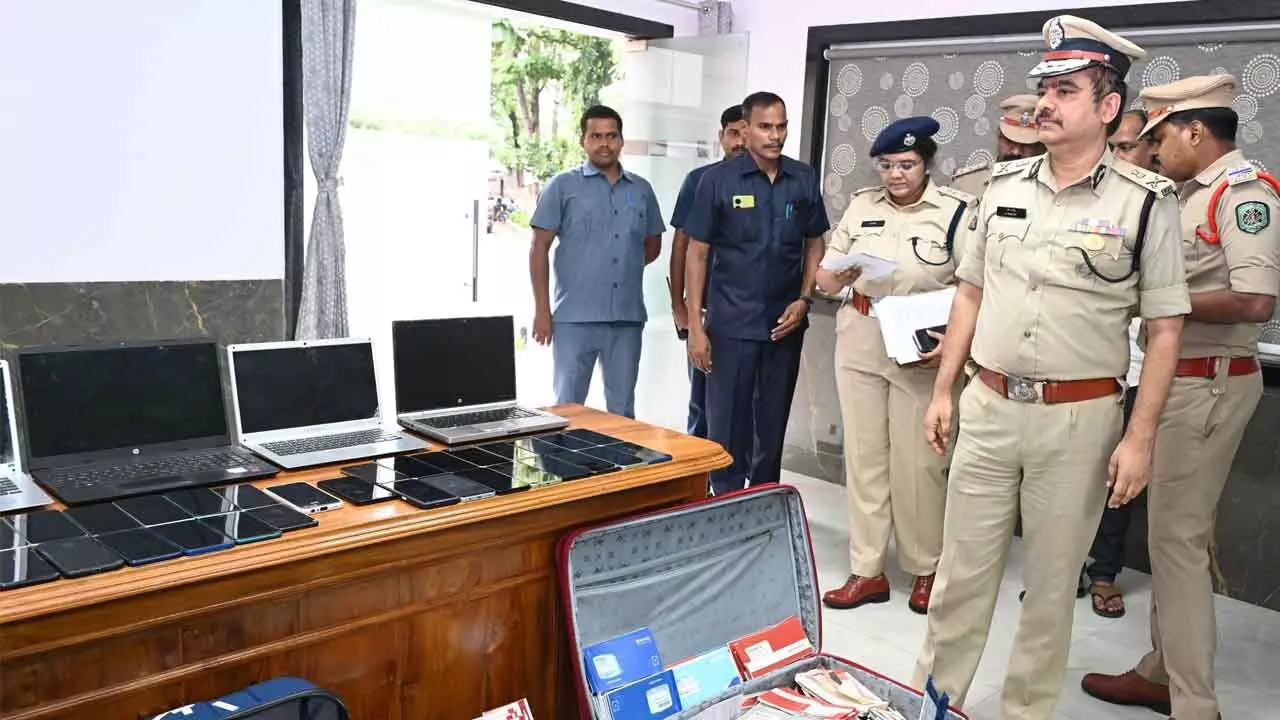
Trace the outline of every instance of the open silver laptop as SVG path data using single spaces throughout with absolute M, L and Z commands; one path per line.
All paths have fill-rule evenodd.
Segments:
M 52 502 L 51 497 L 36 485 L 30 476 L 25 472 L 21 459 L 13 384 L 8 363 L 0 359 L 0 404 L 4 405 L 0 413 L 0 514 L 45 505 Z
M 427 443 L 384 425 L 379 406 L 372 340 L 345 339 L 229 345 L 227 355 L 237 439 L 243 446 L 280 466 L 291 469 L 425 449 Z
M 393 349 L 396 383 L 397 418 L 402 426 L 447 444 L 456 444 L 559 429 L 568 425 L 567 419 L 542 411 L 517 405 L 513 319 L 509 316 L 393 321 Z

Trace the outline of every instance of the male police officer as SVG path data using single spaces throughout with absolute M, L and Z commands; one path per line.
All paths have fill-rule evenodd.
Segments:
M 545 188 L 531 222 L 534 229 L 529 261 L 535 305 L 534 340 L 542 344 L 553 342 L 554 384 L 559 404 L 582 404 L 586 399 L 597 358 L 603 371 L 607 411 L 634 418 L 634 394 L 640 359 L 643 325 L 646 320 L 642 282 L 644 267 L 659 256 L 664 227 L 654 191 L 646 180 L 622 168 L 619 157 L 623 144 L 621 116 L 606 106 L 593 106 L 585 111 L 580 124 L 582 146 L 589 157 L 582 166 L 559 175 Z M 557 235 L 560 241 L 555 256 L 556 292 L 554 310 L 549 300 L 549 250 Z
M 814 169 L 782 155 L 787 133 L 786 107 L 780 96 L 758 92 L 744 99 L 743 110 L 747 125 L 747 154 L 724 161 L 707 172 L 698 186 L 693 209 L 684 228 L 690 239 L 686 277 L 690 331 L 689 356 L 696 367 L 707 374 L 708 437 L 730 450 L 733 465 L 710 475 L 714 494 L 778 480 L 785 429 L 799 369 L 803 337 L 817 269 L 823 253 L 823 234 L 830 228 Z M 708 254 L 716 255 L 710 278 L 706 277 Z M 708 287 L 703 323 L 704 289 Z
M 1022 94 L 1006 98 L 1001 104 L 1002 115 L 999 121 L 997 137 L 997 161 L 1004 162 L 1042 154 L 1045 148 L 1039 142 L 1034 119 L 1038 97 L 1030 94 Z M 959 169 L 952 176 L 951 187 L 975 196 L 981 196 L 990 181 L 992 166 L 990 162 L 980 162 Z
M 1238 118 L 1231 106 L 1240 89 L 1230 75 L 1192 77 L 1141 92 L 1151 115 L 1143 134 L 1154 136 L 1163 173 L 1180 184 L 1178 199 L 1182 209 L 1183 244 L 1192 308 L 1184 332 L 1175 379 L 1159 426 L 1148 506 L 1148 531 L 1153 583 L 1150 623 L 1153 648 L 1132 671 L 1119 676 L 1089 674 L 1082 680 L 1085 692 L 1112 703 L 1147 706 L 1182 720 L 1212 720 L 1219 715 L 1213 676 L 1216 633 L 1208 553 L 1218 501 L 1243 434 L 1261 396 L 1263 384 L 1255 354 L 1261 324 L 1272 317 L 1280 287 L 1280 228 L 1273 223 L 1280 212 L 1280 198 L 1271 178 L 1260 175 L 1235 146 Z
M 715 164 L 697 167 L 687 175 L 679 191 L 670 224 L 675 230 L 670 259 L 670 289 L 673 315 L 677 331 L 687 334 L 689 326 L 685 290 L 685 272 L 688 238 L 683 229 L 693 205 L 697 188 L 704 173 Z M 735 105 L 726 109 L 721 116 L 718 138 L 726 160 L 746 152 L 746 126 L 741 105 Z M 687 430 L 690 435 L 705 438 L 707 434 L 705 406 L 705 376 L 689 362 L 690 391 Z
M 936 451 L 943 452 L 952 420 L 952 388 L 970 349 L 980 371 L 961 396 L 959 433 L 951 467 L 942 556 L 929 614 L 928 632 L 914 679 L 919 687 L 931 673 L 939 687 L 961 704 L 982 656 L 1018 511 L 1023 519 L 1027 592 L 1003 690 L 1002 717 L 1008 720 L 1042 720 L 1051 716 L 1066 668 L 1077 577 L 1105 504 L 1124 505 L 1146 486 L 1156 425 L 1173 375 L 1183 315 L 1189 311 L 1172 182 L 1113 157 L 1105 143 L 1126 102 L 1124 75 L 1144 50 L 1088 20 L 1064 15 L 1045 23 L 1044 36 L 1050 49 L 1029 75 L 1039 79 L 1038 130 L 1048 155 L 999 164 L 970 224 L 971 236 L 956 276 L 961 280 L 950 316 L 941 367 L 925 423 Z M 1140 391 L 1128 430 L 1121 439 L 1121 382 L 1128 365 L 1127 329 L 1135 309 L 1146 319 L 1148 349 Z

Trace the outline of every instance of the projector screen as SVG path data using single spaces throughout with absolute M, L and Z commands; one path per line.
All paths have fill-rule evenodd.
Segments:
M 5 148 L 0 164 L 0 283 L 266 279 L 283 277 L 282 53 L 281 2 L 270 0 L 3 0 L 0 4 L 0 140 Z

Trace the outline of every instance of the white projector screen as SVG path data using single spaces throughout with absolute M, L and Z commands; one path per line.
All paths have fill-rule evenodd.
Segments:
M 282 51 L 281 2 L 269 0 L 1 0 L 0 9 L 0 283 L 266 279 L 283 277 Z

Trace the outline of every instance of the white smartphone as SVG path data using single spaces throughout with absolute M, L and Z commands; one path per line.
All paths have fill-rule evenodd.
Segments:
M 310 514 L 342 508 L 343 503 L 340 499 L 305 482 L 292 482 L 268 487 L 263 491 L 278 499 L 285 504 L 301 512 Z

